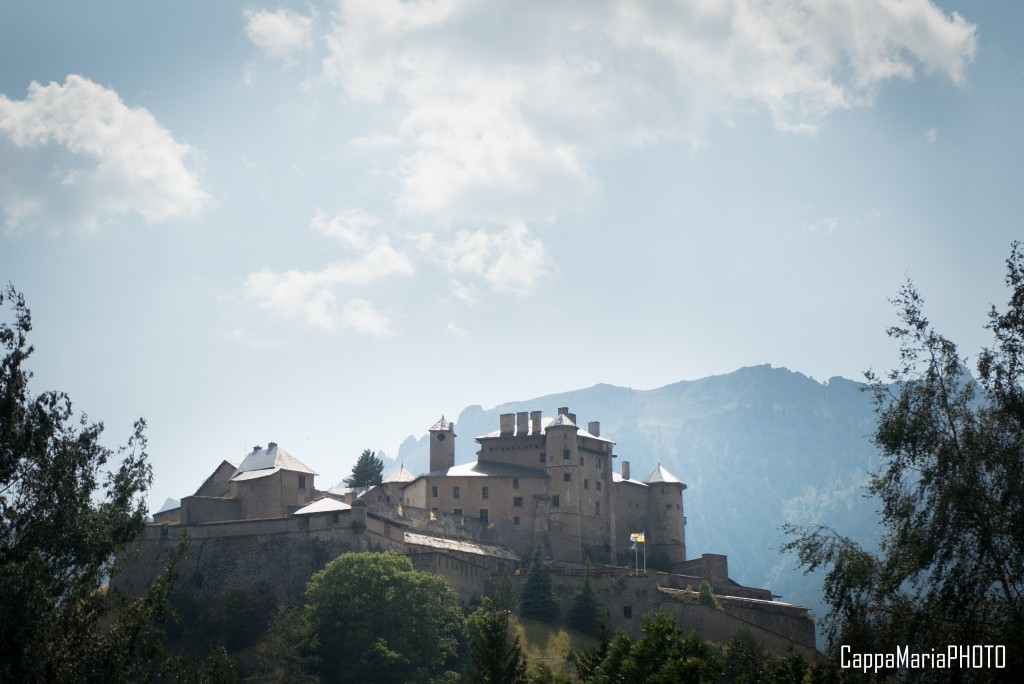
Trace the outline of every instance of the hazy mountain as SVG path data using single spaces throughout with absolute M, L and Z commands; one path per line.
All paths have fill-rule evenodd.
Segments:
M 504 404 L 486 411 L 478 405 L 465 408 L 456 419 L 456 462 L 472 461 L 477 447 L 474 437 L 497 429 L 501 413 L 538 410 L 552 416 L 558 406 L 568 406 L 583 427 L 591 420 L 601 421 L 601 435 L 616 441 L 616 470 L 623 459 L 631 462 L 633 477 L 645 477 L 659 462 L 688 485 L 684 495 L 688 557 L 708 552 L 728 554 L 731 577 L 747 585 L 768 587 L 788 601 L 807 605 L 820 613 L 820 577 L 804 577 L 794 569 L 794 558 L 777 553 L 784 540 L 778 528 L 783 522 L 821 522 L 870 545 L 876 533 L 875 503 L 861 496 L 867 474 L 876 462 L 876 451 L 869 439 L 876 423 L 870 396 L 860 390 L 860 383 L 837 377 L 822 384 L 799 373 L 766 365 L 739 369 L 731 374 L 675 383 L 655 390 L 637 390 L 605 385 Z M 428 470 L 428 444 L 425 434 L 418 439 L 411 436 L 402 443 L 397 459 L 415 473 Z

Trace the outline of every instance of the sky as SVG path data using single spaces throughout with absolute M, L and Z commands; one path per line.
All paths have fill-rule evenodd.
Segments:
M 909 0 L 696 0 L 673 2 L 485 2 L 474 0 L 217 3 L 186 1 L 174 3 L 4 3 L 0 10 L 0 279 L 23 292 L 33 313 L 33 390 L 63 389 L 90 419 L 104 421 L 110 446 L 125 442 L 136 417 L 146 417 L 155 479 L 149 505 L 192 493 L 222 459 L 240 460 L 252 446 L 273 440 L 318 472 L 320 488 L 340 482 L 365 447 L 395 455 L 402 440 L 473 403 L 486 406 L 606 383 L 645 390 L 770 362 L 821 380 L 892 367 L 897 353 L 884 331 L 897 320 L 890 300 L 909 277 L 922 292 L 929 318 L 970 357 L 989 341 L 983 328 L 990 305 L 1005 306 L 1005 260 L 1020 231 L 1024 104 L 1024 3 Z

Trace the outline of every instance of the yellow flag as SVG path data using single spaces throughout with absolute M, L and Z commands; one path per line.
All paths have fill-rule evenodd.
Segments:
M 431 511 L 429 515 L 429 520 L 431 521 L 435 521 L 436 519 L 436 515 L 434 511 Z
M 464 526 L 465 524 L 465 519 L 463 515 L 460 520 L 460 525 Z
M 494 528 L 495 525 L 493 521 L 492 521 L 487 524 L 487 528 L 490 529 Z
M 645 542 L 645 532 L 640 532 L 637 536 L 635 540 L 637 542 L 641 542 L 639 543 Z
M 633 542 L 645 542 L 645 531 L 640 533 L 630 533 L 630 540 Z
M 397 508 L 397 512 L 399 516 L 404 516 L 402 504 L 398 504 Z

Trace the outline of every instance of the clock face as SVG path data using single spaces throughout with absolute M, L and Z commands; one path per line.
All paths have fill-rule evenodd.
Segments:
M 445 439 L 445 434 L 443 433 L 438 433 L 437 436 L 436 435 L 438 441 L 444 441 Z

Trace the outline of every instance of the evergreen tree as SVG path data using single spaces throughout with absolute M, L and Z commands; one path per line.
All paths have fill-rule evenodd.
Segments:
M 521 684 L 526 682 L 527 664 L 521 649 L 518 636 L 510 640 L 509 635 L 509 612 L 501 609 L 489 598 L 485 597 L 481 606 L 470 618 L 472 632 L 469 680 L 475 684 Z
M 262 684 L 314 684 L 320 680 L 316 675 L 319 641 L 300 608 L 282 606 L 274 616 L 257 651 L 260 673 L 256 680 Z
M 706 578 L 701 580 L 698 586 L 698 604 L 713 608 L 717 610 L 722 610 L 722 606 L 714 594 L 709 581 Z
M 557 621 L 560 616 L 560 609 L 553 587 L 547 564 L 543 559 L 542 544 L 537 544 L 532 555 L 529 569 L 521 590 L 520 605 L 520 614 L 525 618 L 534 619 L 550 623 Z
M 507 567 L 505 567 L 491 598 L 499 609 L 514 612 L 518 611 L 518 598 L 513 581 Z
M 373 486 L 381 484 L 384 466 L 383 460 L 376 456 L 372 449 L 365 449 L 358 458 L 352 469 L 352 474 L 343 480 L 345 485 L 352 488 Z
M 596 634 L 601 616 L 601 601 L 594 588 L 591 574 L 589 562 L 583 582 L 580 587 L 572 596 L 568 611 L 568 624 L 577 630 L 587 634 Z

